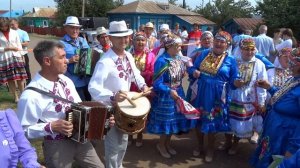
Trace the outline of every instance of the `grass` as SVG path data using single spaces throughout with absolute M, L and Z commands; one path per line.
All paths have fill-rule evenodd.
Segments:
M 0 110 L 1 110 L 9 108 L 16 110 L 17 106 L 17 105 L 14 101 L 14 100 L 13 96 L 9 93 L 7 87 L 4 85 L 0 85 Z

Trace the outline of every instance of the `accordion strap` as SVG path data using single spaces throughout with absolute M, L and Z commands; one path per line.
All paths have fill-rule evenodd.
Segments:
M 61 101 L 72 104 L 73 105 L 77 105 L 77 104 L 71 101 L 56 95 L 50 93 L 43 90 L 39 89 L 35 87 L 27 87 L 26 89 L 32 90 L 42 94 L 42 95 L 46 95 L 47 96 L 55 99 L 59 99 Z

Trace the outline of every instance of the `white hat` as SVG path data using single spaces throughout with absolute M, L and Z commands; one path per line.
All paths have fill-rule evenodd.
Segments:
M 112 36 L 121 37 L 127 36 L 132 34 L 133 33 L 132 29 L 128 29 L 126 24 L 124 20 L 120 21 L 114 21 L 110 22 L 109 30 L 108 35 Z
M 97 35 L 106 34 L 107 34 L 107 30 L 103 27 L 99 27 L 96 29 Z
M 161 25 L 160 26 L 160 31 L 163 31 L 170 30 L 169 25 L 167 24 L 163 24 Z
M 154 26 L 152 22 L 147 22 L 145 26 L 146 27 L 150 28 L 154 28 Z
M 80 27 L 83 26 L 79 24 L 79 21 L 77 17 L 73 16 L 68 16 L 66 20 L 65 24 L 62 25 L 67 26 L 71 26 Z

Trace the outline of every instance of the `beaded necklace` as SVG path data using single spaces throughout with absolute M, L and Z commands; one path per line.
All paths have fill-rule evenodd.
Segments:
M 146 55 L 145 51 L 143 51 L 139 54 L 133 54 L 135 61 L 135 63 L 137 67 L 140 71 L 144 71 L 145 69 L 146 59 Z
M 300 84 L 300 79 L 294 80 L 294 77 L 290 78 L 284 85 L 282 85 L 281 89 L 276 92 L 271 99 L 271 105 L 273 105 L 284 95 L 293 88 L 299 84 Z
M 201 72 L 204 72 L 211 75 L 216 75 L 224 60 L 227 54 L 226 52 L 225 52 L 219 56 L 215 56 L 211 51 L 206 58 L 201 62 L 200 67 L 201 68 L 199 68 Z

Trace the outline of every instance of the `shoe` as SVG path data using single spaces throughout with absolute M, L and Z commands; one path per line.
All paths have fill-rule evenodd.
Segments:
M 193 156 L 197 157 L 198 156 L 200 155 L 200 150 L 195 149 L 194 151 L 193 149 Z
M 136 147 L 140 147 L 144 144 L 141 142 L 136 141 Z
M 156 144 L 157 149 L 161 155 L 162 157 L 170 159 L 168 158 L 171 158 L 171 156 L 167 151 L 163 151 L 159 145 L 158 143 L 157 146 Z
M 16 98 L 15 98 L 14 102 L 17 103 L 18 103 L 19 99 L 18 97 Z
M 208 150 L 205 156 L 205 161 L 209 163 L 213 161 L 213 159 L 214 151 L 212 150 Z
M 193 156 L 197 157 L 198 156 L 204 153 L 203 148 L 199 148 L 201 149 L 194 149 L 193 152 Z
M 220 147 L 219 145 L 217 149 L 221 151 L 227 150 L 231 148 L 231 144 L 227 143 L 223 143 L 225 144 L 221 144 Z
M 259 143 L 258 142 L 259 135 L 256 133 L 254 133 L 250 140 L 250 143 L 255 144 Z
M 167 146 L 167 151 L 172 155 L 176 155 L 177 154 L 176 150 L 172 149 L 174 148 L 168 147 Z

